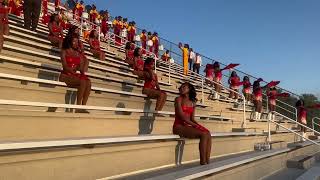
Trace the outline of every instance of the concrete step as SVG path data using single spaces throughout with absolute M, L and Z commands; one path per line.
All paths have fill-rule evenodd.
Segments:
M 305 169 L 309 169 L 315 162 L 316 161 L 315 156 L 311 155 L 301 155 L 303 156 L 298 156 L 288 160 L 287 162 L 287 166 L 288 168 Z

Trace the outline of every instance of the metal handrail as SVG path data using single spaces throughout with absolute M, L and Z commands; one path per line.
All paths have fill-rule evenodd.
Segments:
M 317 131 L 309 127 L 304 124 L 300 123 L 299 122 L 294 120 L 290 118 L 275 111 L 272 112 L 280 116 L 282 116 L 282 117 L 287 119 L 288 120 L 296 123 L 296 124 L 305 128 L 312 131 L 314 133 L 320 134 L 320 132 Z
M 320 143 L 317 142 L 308 138 L 304 137 L 300 134 L 284 126 L 279 123 L 278 123 L 273 120 L 269 119 L 268 122 L 268 141 L 270 144 L 271 140 L 271 131 L 270 122 L 275 124 L 292 133 L 293 133 L 298 136 L 310 142 L 311 142 L 316 145 L 320 146 Z
M 316 126 L 320 127 L 320 124 L 314 122 L 315 118 L 316 119 L 320 120 L 320 118 L 318 117 L 313 117 L 312 120 L 312 126 L 313 130 L 315 130 L 315 126 L 313 125 L 318 125 Z M 315 133 L 314 135 L 316 135 Z
M 246 100 L 244 95 L 227 87 L 226 87 L 221 84 L 211 80 L 205 77 L 202 77 L 202 82 L 201 80 L 202 88 L 202 98 L 204 102 L 204 96 L 203 98 L 204 94 L 203 90 L 204 84 L 204 80 L 208 80 L 208 81 L 217 85 L 219 85 L 230 91 L 231 91 L 239 95 L 243 98 L 243 121 L 241 126 L 243 127 L 241 128 L 246 128 Z M 239 103 L 236 100 L 234 101 L 237 103 Z M 210 88 L 209 90 L 211 90 Z

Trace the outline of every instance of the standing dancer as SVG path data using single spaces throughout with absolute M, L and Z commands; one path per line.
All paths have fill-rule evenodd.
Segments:
M 251 85 L 250 80 L 248 76 L 244 76 L 243 81 L 243 95 L 244 95 L 247 102 L 249 103 L 252 99 L 251 89 Z
M 0 23 L 1 21 L 0 26 L 0 53 L 3 47 L 4 39 L 4 35 L 9 35 L 9 31 L 8 18 L 9 8 L 5 7 L 4 0 L 0 0 Z

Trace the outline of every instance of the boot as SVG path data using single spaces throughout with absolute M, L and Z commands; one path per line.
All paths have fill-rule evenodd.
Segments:
M 258 118 L 258 112 L 254 112 L 253 120 L 257 120 Z
M 263 114 L 258 112 L 258 120 L 260 120 L 262 115 Z
M 218 99 L 218 93 L 215 92 L 214 95 L 214 99 Z
M 302 132 L 302 136 L 301 141 L 304 141 L 302 142 L 306 141 L 305 136 L 306 138 L 306 133 L 304 132 Z
M 272 114 L 272 120 L 275 120 L 275 114 Z
M 272 120 L 272 113 L 270 111 L 267 116 L 268 121 L 269 120 Z

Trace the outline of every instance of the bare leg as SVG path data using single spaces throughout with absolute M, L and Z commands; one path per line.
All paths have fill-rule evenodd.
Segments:
M 182 137 L 189 138 L 200 138 L 199 148 L 200 156 L 200 164 L 203 165 L 207 164 L 208 161 L 207 160 L 208 152 L 207 154 L 208 146 L 207 148 L 208 143 L 209 139 L 208 141 L 209 136 L 208 133 L 204 132 L 201 131 L 195 128 L 187 126 L 175 126 L 173 130 L 173 133 L 178 135 Z
M 161 98 L 159 108 L 158 110 L 161 111 L 162 110 L 164 105 L 165 105 L 167 97 L 167 94 L 166 93 L 162 91 L 160 97 Z
M 206 159 L 206 163 L 209 164 L 210 163 L 210 159 L 211 155 L 210 157 L 211 154 L 212 140 L 210 132 L 209 135 L 210 136 L 207 141 L 207 146 L 206 144 L 207 147 L 206 156 L 207 154 Z
M 86 80 L 86 86 L 83 97 L 82 101 L 82 105 L 86 105 L 90 94 L 91 92 L 91 81 L 90 80 Z
M 161 111 L 162 110 L 161 106 L 163 106 L 163 98 L 166 98 L 166 94 L 164 97 L 164 95 L 160 95 L 162 94 L 161 91 L 153 89 L 143 89 L 142 93 L 147 95 L 148 97 L 153 99 L 157 99 L 156 104 L 155 110 L 157 111 Z

